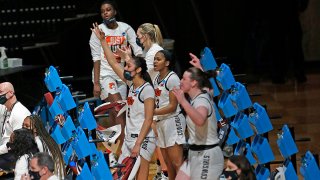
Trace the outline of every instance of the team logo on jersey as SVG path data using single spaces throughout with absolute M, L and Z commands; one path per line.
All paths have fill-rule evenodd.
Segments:
M 135 90 L 133 92 L 134 96 L 137 96 L 135 95 L 139 94 L 140 89 Z
M 161 95 L 161 93 L 162 89 L 161 91 L 158 87 L 156 90 L 155 88 L 155 94 L 157 97 Z
M 160 86 L 163 87 L 165 85 L 166 81 L 167 80 L 163 80 L 160 82 Z
M 111 50 L 119 63 L 119 60 L 121 63 L 121 57 L 115 53 L 119 47 L 121 49 L 123 47 L 127 45 L 126 37 L 122 35 L 123 36 L 106 36 L 106 38 L 105 39 Z M 104 53 L 105 57 L 106 59 L 106 56 Z
M 114 89 L 115 91 L 115 84 L 116 83 L 112 82 L 110 83 L 109 84 L 109 89 Z
M 135 100 L 131 97 L 133 96 L 129 96 L 127 99 L 127 103 L 128 105 L 132 105 L 134 101 Z

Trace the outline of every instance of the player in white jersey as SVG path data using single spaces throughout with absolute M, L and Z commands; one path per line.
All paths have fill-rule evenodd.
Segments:
M 167 166 L 167 170 L 169 179 L 175 179 L 176 174 L 183 162 L 183 149 L 182 144 L 186 143 L 185 134 L 186 122 L 176 98 L 172 92 L 172 89 L 177 86 L 180 86 L 180 80 L 177 74 L 171 70 L 174 64 L 171 53 L 166 50 L 161 50 L 156 53 L 154 60 L 154 70 L 158 72 L 153 82 L 155 91 L 156 99 L 156 108 L 154 113 L 156 117 L 156 126 L 158 135 L 157 144 L 161 149 L 161 153 Z
M 150 98 L 154 99 L 155 94 L 152 86 L 147 82 L 136 88 L 131 84 L 129 91 L 127 102 L 126 123 L 125 134 L 125 143 L 122 148 L 122 153 L 119 159 L 119 163 L 126 157 L 130 156 L 132 150 L 141 131 L 144 122 L 143 119 L 145 119 L 145 105 L 144 103 L 146 99 Z M 150 129 L 147 134 L 141 146 L 140 153 L 141 156 L 148 161 L 150 161 L 152 156 L 155 149 L 155 137 L 154 132 Z
M 162 46 L 163 40 L 161 32 L 157 24 L 145 23 L 141 25 L 140 25 L 137 30 L 137 39 L 138 45 L 140 45 L 143 49 L 143 56 L 145 59 L 147 63 L 148 73 L 149 73 L 152 80 L 152 82 L 157 74 L 157 73 L 154 69 L 154 59 L 155 55 L 159 50 L 163 50 Z
M 127 86 L 118 76 L 112 69 L 107 61 L 99 39 L 92 33 L 89 41 L 93 63 L 94 65 L 92 73 L 92 78 L 94 86 L 93 91 L 95 97 L 99 97 L 103 100 L 107 102 L 112 102 L 123 99 L 126 99 L 127 91 Z M 114 53 L 118 47 L 119 48 L 124 47 L 130 45 L 132 48 L 135 55 L 142 55 L 142 50 L 136 43 L 136 34 L 131 26 L 123 22 L 116 21 L 115 17 L 117 13 L 115 5 L 112 1 L 103 1 L 100 8 L 101 14 L 103 21 L 98 27 L 105 33 L 105 40 Z M 117 114 L 114 108 L 109 111 L 109 117 L 110 125 L 121 124 L 122 126 L 122 131 L 123 133 L 125 124 L 124 115 L 117 117 Z M 122 64 L 120 57 L 115 55 L 117 58 L 118 62 Z M 124 137 L 122 132 L 120 139 L 122 143 Z
M 154 60 L 155 54 L 159 51 L 164 49 L 161 47 L 163 43 L 163 39 L 161 31 L 158 25 L 150 23 L 143 23 L 138 27 L 137 32 L 137 44 L 141 46 L 143 49 L 143 56 L 145 59 L 147 64 L 148 72 L 151 78 L 152 82 L 153 82 L 156 75 L 157 75 L 157 71 L 154 70 Z M 157 167 L 157 173 L 155 178 L 153 179 L 157 179 L 157 176 L 161 175 L 165 176 L 163 174 L 167 169 L 166 164 L 162 155 L 159 147 L 157 147 L 156 150 L 157 161 L 161 162 L 159 163 Z
M 108 61 L 116 74 L 125 82 L 130 86 L 129 94 L 127 100 L 126 123 L 125 140 L 122 149 L 122 154 L 120 155 L 119 162 L 127 156 L 136 157 L 140 155 L 141 159 L 141 163 L 136 178 L 139 179 L 147 179 L 149 174 L 149 162 L 155 149 L 155 138 L 154 133 L 151 128 L 151 125 L 153 121 L 154 107 L 155 102 L 154 99 L 154 91 L 152 86 L 150 77 L 147 71 L 147 67 L 145 59 L 141 57 L 131 57 L 131 48 L 124 48 L 124 51 L 119 49 L 117 51 L 122 58 L 126 60 L 126 65 L 123 69 L 117 62 L 112 52 L 104 39 L 104 33 L 99 28 L 97 24 L 94 24 L 92 30 L 100 40 Z
M 186 119 L 188 128 L 189 136 L 188 142 L 190 145 L 188 159 L 190 163 L 190 179 L 218 179 L 223 170 L 224 162 L 222 151 L 218 144 L 219 141 L 217 133 L 217 122 L 215 116 L 215 112 L 213 108 L 213 103 L 209 95 L 202 90 L 206 87 L 211 89 L 211 85 L 209 81 L 209 76 L 198 68 L 192 67 L 185 71 L 181 80 L 180 88 L 174 88 L 173 92 L 179 103 L 184 109 L 187 115 Z M 190 96 L 191 102 L 189 103 L 183 94 L 186 93 Z

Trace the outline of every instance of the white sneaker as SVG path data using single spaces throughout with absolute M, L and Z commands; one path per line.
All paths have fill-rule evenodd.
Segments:
M 109 155 L 109 163 L 110 167 L 112 167 L 118 164 L 118 163 L 116 159 L 115 154 L 111 152 Z
M 168 177 L 164 175 L 164 174 L 162 171 L 161 173 L 157 173 L 153 179 L 154 180 L 168 180 Z

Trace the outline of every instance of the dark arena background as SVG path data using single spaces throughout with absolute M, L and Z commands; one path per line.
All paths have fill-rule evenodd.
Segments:
M 298 12 L 291 12 L 295 5 L 290 1 L 265 1 L 257 2 L 249 0 L 239 2 L 234 0 L 228 1 L 205 1 L 183 0 L 169 1 L 143 0 L 133 1 L 117 0 L 118 12 L 117 20 L 126 22 L 136 30 L 139 25 L 146 22 L 154 23 L 160 26 L 164 38 L 174 40 L 174 53 L 178 62 L 179 69 L 183 70 L 189 67 L 189 51 L 199 56 L 202 49 L 207 46 L 211 49 L 218 63 L 229 63 L 235 72 L 249 74 L 268 75 L 272 66 L 273 51 L 271 43 L 277 44 L 284 35 L 280 31 L 291 28 L 300 28 L 291 25 L 288 21 L 297 21 L 300 17 L 304 30 L 304 39 L 302 43 L 305 51 L 305 62 L 318 62 L 320 55 L 318 51 L 320 39 L 319 33 L 319 14 L 316 14 L 314 6 L 319 7 L 319 3 L 310 1 L 307 8 L 298 17 Z M 93 22 L 101 22 L 99 7 L 101 1 L 79 0 L 38 1 L 34 0 L 27 1 L 7 0 L 1 0 L 0 45 L 7 48 L 7 57 L 22 57 L 24 65 L 41 65 L 37 68 L 25 71 L 17 83 L 22 88 L 25 95 L 19 97 L 25 99 L 31 106 L 39 100 L 41 80 L 44 74 L 45 68 L 51 65 L 59 67 L 62 76 L 74 75 L 73 83 L 76 89 L 90 94 L 92 87 L 90 83 L 92 66 L 90 50 L 88 42 L 91 34 L 90 28 Z M 9 76 L 1 76 L 1 80 L 9 80 L 22 73 L 16 73 Z M 280 32 L 275 35 L 280 40 L 270 41 L 274 29 Z M 290 60 L 286 62 L 283 57 L 283 63 L 292 67 Z M 276 56 L 280 56 L 280 52 L 276 52 Z M 283 52 L 289 51 L 282 47 Z M 38 78 L 31 81 L 32 78 Z

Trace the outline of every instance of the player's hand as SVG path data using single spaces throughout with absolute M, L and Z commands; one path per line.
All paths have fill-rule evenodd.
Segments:
M 95 83 L 94 82 L 93 93 L 94 97 L 100 97 L 101 92 L 101 88 L 99 84 Z
M 92 26 L 93 24 L 93 28 L 90 28 L 93 33 L 95 33 L 95 34 L 100 41 L 103 40 L 104 40 L 105 36 L 105 33 L 99 28 L 98 23 L 93 23 Z
M 127 47 L 117 48 L 116 54 L 121 57 L 121 59 L 127 60 L 131 58 L 132 56 L 131 47 L 129 46 L 125 46 Z
M 186 101 L 186 100 L 183 90 L 179 89 L 181 88 L 175 87 L 174 87 L 172 91 L 173 93 L 176 97 L 179 104 L 180 104 L 185 101 Z
M 131 157 L 137 157 L 140 153 L 140 145 L 136 143 L 133 148 L 131 152 Z
M 21 176 L 20 180 L 31 180 L 30 175 L 26 173 L 22 175 Z
M 200 59 L 198 57 L 191 53 L 189 53 L 189 55 L 191 59 L 189 62 L 190 64 L 197 68 L 201 69 L 203 71 L 200 61 Z

